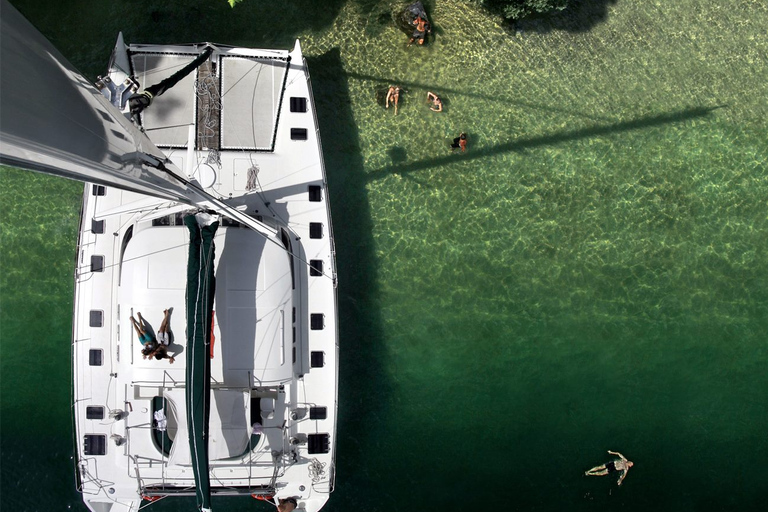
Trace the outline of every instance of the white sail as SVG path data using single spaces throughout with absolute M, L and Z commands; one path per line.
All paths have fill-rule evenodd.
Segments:
M 196 190 L 152 165 L 165 162 L 166 158 L 135 125 L 107 101 L 15 8 L 3 0 L 0 35 L 2 58 L 2 72 L 0 76 L 0 161 L 5 164 L 90 182 L 113 186 L 161 198 L 192 204 L 199 203 L 202 199 Z
M 84 77 L 15 9 L 6 0 L 2 0 L 2 12 L 0 32 L 0 51 L 2 55 L 2 71 L 0 75 L 0 162 L 8 165 L 122 189 L 195 206 L 211 207 L 266 235 L 274 235 L 275 230 L 232 208 L 196 187 L 181 177 L 181 173 L 133 122 L 128 119 L 118 110 Z

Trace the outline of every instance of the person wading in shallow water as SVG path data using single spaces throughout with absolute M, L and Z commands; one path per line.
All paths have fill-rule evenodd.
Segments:
M 389 109 L 390 102 L 394 104 L 395 108 L 394 111 L 396 116 L 397 114 L 400 93 L 402 90 L 402 88 L 398 86 L 390 86 L 387 93 L 386 100 L 386 108 Z
M 622 472 L 618 480 L 618 485 L 621 485 L 628 471 L 634 464 L 634 463 L 628 460 L 619 452 L 614 452 L 609 450 L 608 454 L 616 455 L 621 458 L 599 466 L 597 466 L 585 472 L 585 476 L 603 476 L 618 472 Z

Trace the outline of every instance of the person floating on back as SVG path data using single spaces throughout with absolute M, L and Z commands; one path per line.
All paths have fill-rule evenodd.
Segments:
M 621 474 L 617 482 L 620 487 L 628 471 L 634 464 L 634 463 L 626 459 L 621 453 L 608 450 L 608 454 L 616 455 L 621 458 L 599 466 L 597 466 L 585 472 L 585 476 L 603 476 L 618 472 L 622 473 Z
M 442 112 L 443 108 L 442 100 L 435 94 L 428 90 L 427 100 L 433 104 L 430 106 L 430 110 L 437 112 Z
M 467 133 L 462 132 L 459 137 L 453 139 L 453 143 L 451 145 L 452 151 L 459 148 L 463 151 L 466 151 L 467 141 Z

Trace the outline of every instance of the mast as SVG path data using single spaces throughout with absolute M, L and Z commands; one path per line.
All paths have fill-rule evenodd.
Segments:
M 7 165 L 116 188 L 190 205 L 196 208 L 213 209 L 271 238 L 276 234 L 276 230 L 233 208 L 185 178 L 182 174 L 136 125 L 114 106 L 38 31 L 6 0 L 0 0 L 2 15 L 0 19 L 0 51 L 2 55 L 0 77 L 0 163 Z

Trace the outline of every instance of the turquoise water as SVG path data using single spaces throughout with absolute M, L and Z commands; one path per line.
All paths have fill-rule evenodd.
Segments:
M 630 2 L 602 2 L 568 31 L 527 24 L 518 35 L 463 2 L 431 2 L 437 35 L 427 48 L 409 48 L 389 19 L 396 2 L 302 2 L 279 20 L 259 2 L 245 0 L 233 11 L 221 0 L 183 11 L 185 2 L 114 4 L 75 2 L 95 23 L 86 30 L 74 12 L 40 2 L 13 2 L 91 77 L 102 71 L 117 29 L 136 42 L 211 40 L 253 46 L 287 46 L 299 35 L 310 64 L 328 172 L 338 255 L 342 353 L 337 488 L 325 510 L 596 510 L 761 510 L 768 491 L 763 462 L 768 455 L 767 288 L 768 178 L 766 5 L 747 1 L 725 13 L 716 5 L 688 0 L 664 8 Z M 61 180 L 3 169 L 0 310 L 2 382 L 2 505 L 24 510 L 83 509 L 73 487 L 69 409 L 69 345 L 73 263 L 81 186 Z M 607 449 L 620 451 L 636 463 L 620 489 L 612 479 L 582 477 L 584 470 L 608 460 Z M 394 82 L 406 87 L 398 116 L 376 104 L 376 92 Z M 469 152 L 451 155 L 447 143 L 461 131 L 469 132 Z M 447 109 L 438 115 L 426 109 L 426 90 L 440 93 Z M 268 509 L 260 503 L 222 500 L 230 510 Z M 155 510 L 190 510 L 192 502 L 165 500 Z

